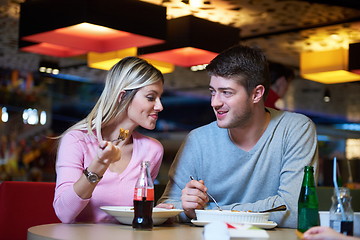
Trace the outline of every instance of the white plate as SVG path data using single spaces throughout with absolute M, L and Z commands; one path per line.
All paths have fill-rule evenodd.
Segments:
M 272 221 L 269 221 L 265 223 L 247 223 L 249 224 L 260 228 L 267 229 L 271 229 L 276 227 L 277 225 L 277 223 Z M 191 220 L 191 222 L 195 225 L 200 226 L 204 226 L 209 223 L 211 222 L 209 221 L 205 221 Z
M 221 210 L 223 211 L 216 210 L 212 210 L 206 209 L 208 210 L 195 209 L 196 217 L 197 221 L 218 221 L 236 223 L 264 223 L 268 222 L 270 214 L 271 213 L 267 213 L 249 212 L 241 211 Z
M 100 209 L 104 211 L 110 215 L 114 216 L 119 222 L 124 224 L 131 225 L 133 220 L 134 215 L 134 211 L 132 206 L 101 206 Z M 184 211 L 180 209 L 171 209 L 157 208 L 153 208 L 153 214 L 152 216 L 154 225 L 159 225 L 163 223 L 169 218 L 177 216 L 180 213 Z

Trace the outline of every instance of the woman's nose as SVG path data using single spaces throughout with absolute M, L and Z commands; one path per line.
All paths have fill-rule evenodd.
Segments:
M 161 112 L 163 110 L 163 106 L 160 99 L 158 100 L 157 100 L 155 105 L 154 108 L 156 111 Z

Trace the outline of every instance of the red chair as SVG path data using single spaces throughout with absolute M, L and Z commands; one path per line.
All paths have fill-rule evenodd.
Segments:
M 55 213 L 52 204 L 54 196 L 55 187 L 55 183 L 51 182 L 29 182 L 5 181 L 0 184 L 0 240 L 25 240 L 27 237 L 27 229 L 30 227 L 43 224 L 54 223 L 58 223 L 60 222 Z

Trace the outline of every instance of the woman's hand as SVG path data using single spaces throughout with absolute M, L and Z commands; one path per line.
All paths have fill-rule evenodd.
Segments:
M 347 236 L 337 232 L 334 230 L 328 227 L 322 226 L 316 226 L 318 227 L 313 227 L 306 231 L 303 235 L 303 240 L 355 240 L 360 239 L 355 237 Z
M 157 208 L 161 208 L 170 209 L 174 209 L 174 205 L 172 204 L 165 203 L 161 203 L 156 206 L 154 207 Z
M 99 147 L 96 149 L 97 153 L 97 160 L 98 162 L 106 165 L 107 166 L 111 165 L 109 164 L 116 161 L 120 159 L 121 157 L 121 151 L 119 147 L 111 142 L 105 141 L 101 141 L 103 142 L 99 142 Z

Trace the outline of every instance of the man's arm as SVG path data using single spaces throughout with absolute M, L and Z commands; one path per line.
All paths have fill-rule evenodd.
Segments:
M 169 173 L 169 181 L 163 194 L 158 203 L 163 203 L 172 204 L 176 208 L 184 209 L 185 216 L 182 216 L 183 220 L 187 221 L 190 219 L 195 218 L 195 213 L 194 209 L 203 209 L 209 200 L 206 193 L 207 189 L 202 180 L 198 181 L 190 179 L 190 176 L 196 176 L 196 159 L 198 159 L 198 151 L 196 142 L 191 138 L 189 133 L 189 135 L 179 150 L 171 167 Z

